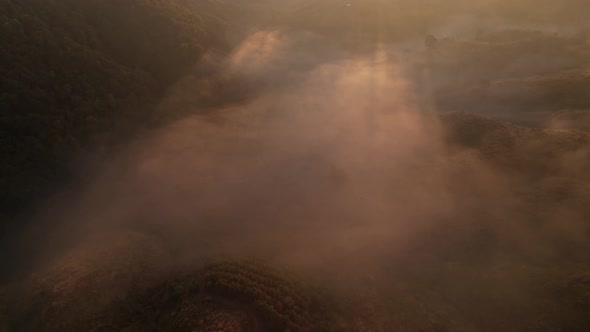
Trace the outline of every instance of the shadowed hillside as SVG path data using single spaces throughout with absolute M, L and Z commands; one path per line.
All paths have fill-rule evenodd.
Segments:
M 224 18 L 217 14 L 223 5 L 211 1 L 199 2 L 197 11 L 180 1 L 169 0 L 153 1 L 68 1 L 22 1 L 2 0 L 0 4 L 0 31 L 2 42 L 0 46 L 0 118 L 1 144 L 0 157 L 3 161 L 0 173 L 1 193 L 0 214 L 7 218 L 24 212 L 35 198 L 39 198 L 51 191 L 52 186 L 69 178 L 74 170 L 73 161 L 119 142 L 123 136 L 156 122 L 153 104 L 170 84 L 185 74 L 208 49 L 225 47 Z M 3 222 L 2 230 L 8 226 Z

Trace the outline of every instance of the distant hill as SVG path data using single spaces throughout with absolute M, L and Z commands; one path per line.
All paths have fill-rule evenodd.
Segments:
M 545 177 L 552 176 L 569 177 L 582 183 L 590 178 L 587 173 L 583 170 L 590 166 L 590 132 L 577 130 L 540 129 L 524 127 L 482 116 L 469 113 L 452 112 L 442 114 L 441 117 L 449 136 L 451 142 L 476 150 L 499 167 L 508 172 L 517 172 L 519 176 L 526 178 Z
M 384 1 L 380 0 L 325 0 L 321 1 L 305 0 L 286 0 L 274 4 L 264 1 L 257 1 L 281 18 L 276 21 L 289 26 L 309 30 L 322 34 L 326 34 L 338 39 L 354 38 L 357 43 L 373 42 L 377 40 L 381 42 L 397 41 L 424 35 L 430 32 L 434 32 L 448 25 L 452 31 L 454 25 L 467 17 L 481 22 L 490 19 L 502 20 L 506 26 L 513 23 L 550 26 L 557 24 L 563 26 L 587 24 L 585 17 L 579 10 L 584 4 L 584 0 L 570 0 L 544 3 L 541 7 L 535 0 L 520 0 L 508 2 L 501 0 L 450 0 L 446 1 L 428 0 L 413 1 L 407 0 Z

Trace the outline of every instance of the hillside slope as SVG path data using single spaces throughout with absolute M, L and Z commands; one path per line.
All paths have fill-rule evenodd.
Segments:
M 202 54 L 210 47 L 222 47 L 224 19 L 218 14 L 221 4 L 215 1 L 198 2 L 201 11 L 189 10 L 185 1 L 169 0 L 146 1 L 142 0 L 108 1 L 88 0 L 29 1 L 1 0 L 0 8 L 0 158 L 4 161 L 0 167 L 0 185 L 3 189 L 0 200 L 0 216 L 10 217 L 21 213 L 37 197 L 42 197 L 52 186 L 71 175 L 70 162 L 84 153 L 110 145 L 118 140 L 122 134 L 152 122 L 151 106 L 166 87 L 188 71 Z

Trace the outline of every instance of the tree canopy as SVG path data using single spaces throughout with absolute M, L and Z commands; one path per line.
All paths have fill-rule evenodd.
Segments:
M 221 5 L 213 0 L 192 5 L 182 0 L 84 0 L 0 0 L 0 126 L 0 185 L 3 189 L 0 200 L 0 216 L 12 216 L 18 214 L 36 197 L 42 196 L 54 183 L 69 175 L 69 163 L 82 153 L 110 144 L 126 131 L 150 120 L 150 102 L 188 70 L 208 47 L 216 47 L 223 43 L 221 29 L 225 23 L 215 10 Z M 199 12 L 187 6 L 198 6 Z

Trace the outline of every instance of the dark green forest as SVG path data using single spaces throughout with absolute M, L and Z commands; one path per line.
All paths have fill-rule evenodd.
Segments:
M 0 158 L 2 162 L 0 174 L 2 229 L 7 226 L 6 220 L 25 212 L 32 202 L 45 196 L 56 183 L 67 181 L 75 168 L 72 163 L 86 154 L 91 154 L 114 145 L 143 126 L 149 126 L 158 121 L 153 105 L 170 84 L 189 71 L 203 53 L 212 48 L 224 49 L 224 17 L 216 15 L 217 5 L 213 2 L 203 2 L 196 5 L 207 11 L 204 15 L 199 14 L 201 8 L 189 10 L 182 1 L 40 1 L 22 1 L 2 0 L 0 4 L 0 113 Z

